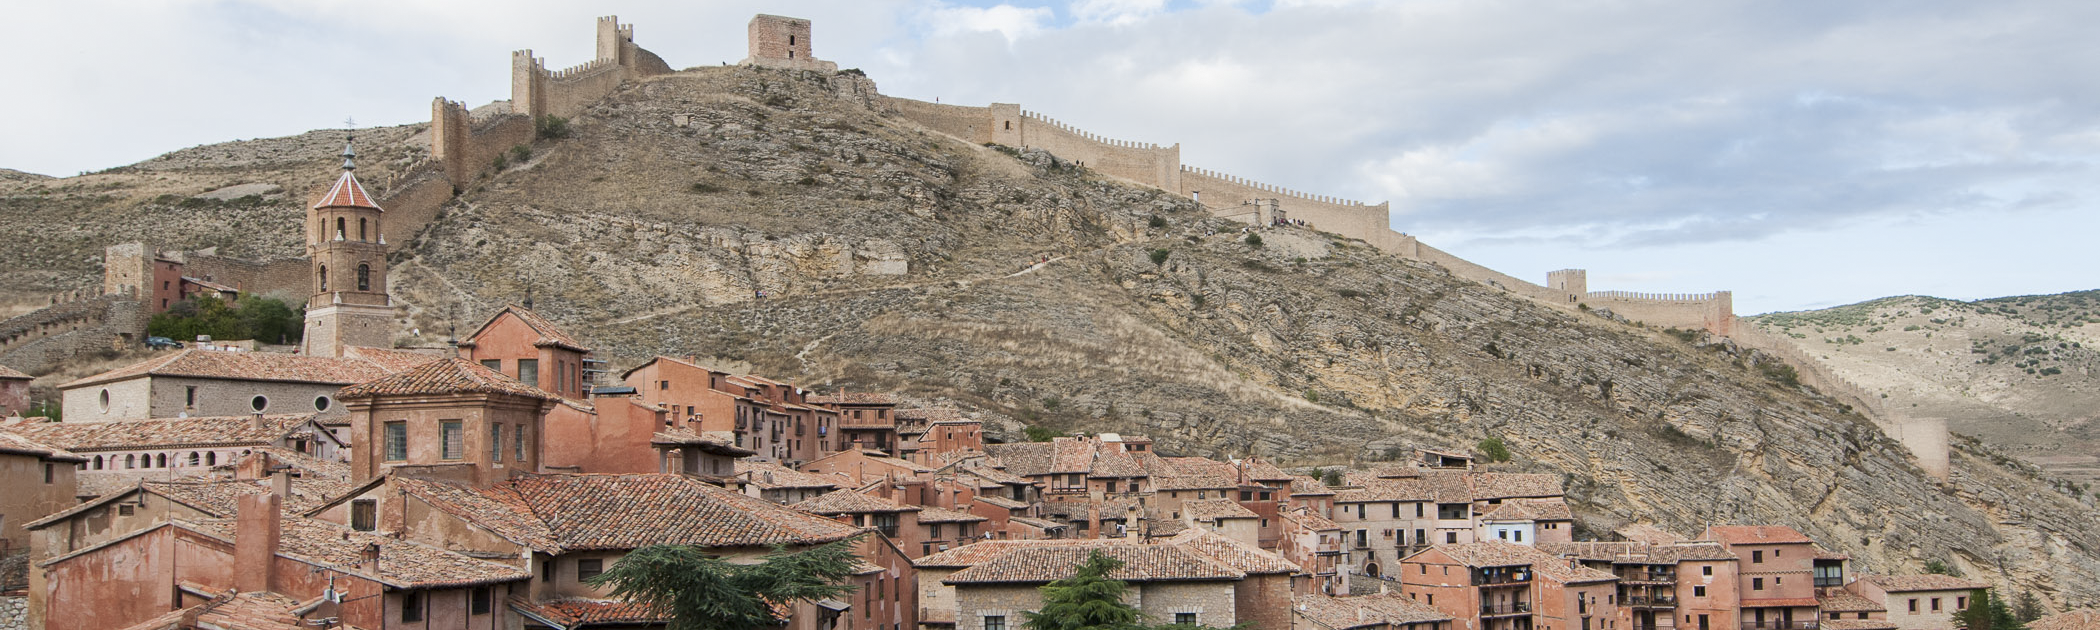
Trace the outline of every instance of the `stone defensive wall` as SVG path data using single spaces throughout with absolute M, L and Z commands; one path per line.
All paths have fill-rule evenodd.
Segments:
M 292 258 L 263 261 L 251 261 L 221 256 L 210 250 L 181 254 L 184 275 L 234 287 L 248 294 L 261 295 L 276 295 L 288 298 L 287 303 L 298 304 L 305 299 L 310 288 L 308 273 L 312 267 L 307 258 Z
M 1791 341 L 1752 324 L 1736 323 L 1728 337 L 1742 347 L 1757 350 L 1773 357 L 1794 368 L 1799 382 L 1851 407 L 1874 422 L 1883 432 L 1901 443 L 1913 454 L 1921 468 L 1943 481 L 1949 478 L 1949 432 L 1945 418 L 1917 417 L 1892 410 L 1885 405 L 1880 395 L 1840 375 L 1810 353 Z
M 382 231 L 382 241 L 392 250 L 405 247 L 416 233 L 435 219 L 438 212 L 456 193 L 452 181 L 443 171 L 443 163 L 432 157 L 417 161 L 390 175 L 377 195 L 376 200 L 386 213 Z
M 42 374 L 55 370 L 63 362 L 85 354 L 128 347 L 141 340 L 147 321 L 143 303 L 130 294 L 116 294 L 56 305 L 0 322 L 0 364 L 31 374 Z
M 1178 144 L 1170 147 L 1108 138 L 1080 130 L 1037 113 L 1021 110 L 1017 104 L 995 104 L 989 109 L 993 117 L 993 141 L 1009 146 L 1039 148 L 1100 173 L 1171 191 L 1179 191 L 1182 186 L 1180 178 L 1184 170 L 1180 165 Z
M 1705 330 L 1723 336 L 1731 335 L 1735 326 L 1735 319 L 1732 309 L 1732 293 L 1727 291 L 1699 294 L 1645 293 L 1618 291 L 1588 292 L 1580 297 L 1581 303 L 1595 309 L 1608 309 L 1615 314 L 1655 326 Z
M 430 128 L 431 156 L 447 180 L 448 188 L 462 187 L 493 171 L 494 160 L 513 147 L 531 143 L 535 136 L 534 119 L 526 116 L 503 113 L 477 119 L 471 116 L 463 104 L 438 97 L 432 103 L 432 123 Z M 395 234 L 397 242 L 405 240 L 405 234 Z M 391 211 L 393 207 L 381 205 Z

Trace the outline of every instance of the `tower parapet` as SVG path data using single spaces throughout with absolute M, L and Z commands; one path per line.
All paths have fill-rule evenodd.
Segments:
M 827 72 L 837 72 L 837 63 L 815 59 L 811 39 L 811 21 L 804 19 L 761 14 L 754 17 L 748 24 L 749 56 L 740 63 L 747 65 Z

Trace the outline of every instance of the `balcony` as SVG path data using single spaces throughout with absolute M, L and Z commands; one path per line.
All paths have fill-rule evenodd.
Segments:
M 1619 573 L 1621 581 L 1627 583 L 1675 583 L 1675 571 L 1652 571 L 1630 570 Z
M 1483 617 L 1519 615 L 1527 615 L 1531 613 L 1531 607 L 1528 602 L 1513 602 L 1509 603 L 1482 604 L 1479 614 Z
M 1818 622 L 1814 620 L 1788 622 L 1775 620 L 1766 622 L 1746 621 L 1741 623 L 1741 630 L 1817 630 Z
M 1674 596 L 1626 596 L 1621 599 L 1622 605 L 1631 607 L 1644 608 L 1674 608 L 1676 601 Z
M 1518 570 L 1486 570 L 1476 573 L 1473 580 L 1473 585 L 1478 586 L 1519 585 L 1528 584 L 1530 580 L 1530 571 L 1520 569 Z

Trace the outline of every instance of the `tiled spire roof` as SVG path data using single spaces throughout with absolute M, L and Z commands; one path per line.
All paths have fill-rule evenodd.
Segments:
M 312 208 L 342 207 L 352 207 L 382 210 L 365 190 L 352 171 L 346 169 L 331 187 Z

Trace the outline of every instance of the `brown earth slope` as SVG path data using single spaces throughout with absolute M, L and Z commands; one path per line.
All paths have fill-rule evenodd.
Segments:
M 2100 603 L 2100 538 L 2091 501 L 2049 484 L 2037 470 L 1967 441 L 1955 455 L 1952 482 L 1928 479 L 1897 445 L 1819 396 L 1765 379 L 1728 345 L 1680 338 L 1594 316 L 1564 314 L 1331 235 L 1291 229 L 1260 230 L 1261 245 L 1182 198 L 1101 178 L 1043 153 L 968 145 L 883 113 L 864 78 L 725 67 L 665 76 L 625 87 L 571 122 L 573 136 L 536 145 L 529 159 L 459 197 L 395 257 L 395 290 L 423 334 L 468 328 L 498 305 L 526 297 L 622 368 L 659 352 L 722 357 L 804 385 L 896 390 L 918 399 L 944 398 L 992 413 L 998 433 L 1012 438 L 1024 424 L 1151 434 L 1169 451 L 1224 455 L 1257 453 L 1300 464 L 1367 462 L 1394 457 L 1407 445 L 1462 447 L 1499 435 L 1518 457 L 1507 469 L 1561 472 L 1590 530 L 1648 521 L 1689 533 L 1708 522 L 1765 522 L 1792 525 L 1881 572 L 1913 570 L 1941 558 L 1979 578 L 2035 590 L 2051 603 Z M 55 279 L 78 278 L 79 260 L 33 261 Z M 293 227 L 227 237 L 289 239 Z M 11 221 L 36 202 L 0 207 Z

